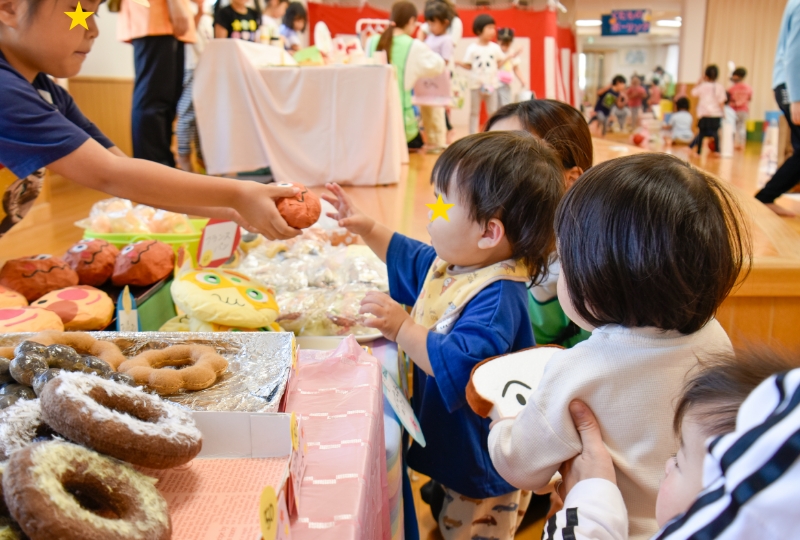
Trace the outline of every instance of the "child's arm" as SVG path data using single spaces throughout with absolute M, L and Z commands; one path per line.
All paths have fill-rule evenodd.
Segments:
M 288 238 L 296 236 L 300 231 L 288 226 L 277 210 L 274 199 L 294 195 L 295 189 L 193 174 L 171 168 L 149 161 L 124 157 L 105 149 L 95 140 L 89 139 L 74 151 L 48 165 L 51 170 L 80 184 L 118 197 L 125 198 L 156 207 L 180 208 L 191 213 L 202 214 L 208 209 L 213 213 L 223 212 L 228 219 L 235 219 L 235 210 L 245 222 L 269 238 Z
M 173 29 L 173 36 L 182 36 L 189 30 L 192 17 L 182 0 L 167 0 L 167 5 L 170 19 Z
M 338 221 L 339 226 L 361 236 L 364 241 L 370 248 L 382 261 L 386 262 L 388 248 L 394 233 L 387 227 L 378 223 L 372 218 L 366 215 L 357 208 L 349 197 L 337 183 L 327 183 L 326 187 L 332 194 L 323 193 L 322 198 L 336 207 L 337 213 L 329 213 L 328 216 Z
M 609 84 L 601 88 L 597 91 L 597 95 L 600 96 L 601 96 L 610 90 L 612 86 L 613 85 Z
M 214 37 L 217 38 L 228 38 L 228 31 L 224 27 L 220 25 L 215 23 L 214 26 Z
M 514 65 L 513 70 L 514 73 L 524 88 L 526 84 L 522 76 L 522 74 L 519 66 L 518 65 Z

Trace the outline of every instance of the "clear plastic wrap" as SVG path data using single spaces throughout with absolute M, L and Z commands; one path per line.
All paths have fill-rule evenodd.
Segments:
M 98 233 L 106 234 L 113 233 L 136 234 L 160 233 L 177 234 L 187 234 L 193 232 L 188 216 L 154 208 L 144 205 L 134 206 L 131 201 L 117 198 L 112 198 L 97 202 L 93 205 L 88 218 L 78 221 L 76 226 Z

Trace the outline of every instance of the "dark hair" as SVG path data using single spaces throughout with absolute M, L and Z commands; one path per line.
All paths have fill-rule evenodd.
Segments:
M 750 240 L 738 203 L 726 187 L 712 176 L 671 155 L 645 153 L 611 160 L 595 166 L 576 181 L 559 206 L 555 226 L 562 269 L 573 305 L 580 316 L 596 328 L 610 323 L 628 327 L 653 327 L 690 334 L 699 330 L 713 317 L 718 307 L 733 288 L 743 270 L 749 271 L 751 259 Z
M 294 21 L 301 18 L 304 22 L 303 31 L 305 31 L 308 19 L 306 10 L 302 3 L 294 1 L 289 3 L 282 20 L 283 25 L 292 30 L 294 30 Z
M 391 52 L 393 39 L 394 29 L 405 27 L 412 19 L 416 19 L 418 14 L 416 6 L 412 3 L 404 0 L 393 4 L 390 17 L 390 21 L 395 24 L 390 26 L 381 34 L 375 51 L 386 51 L 387 58 L 387 62 L 391 63 Z
M 800 360 L 785 354 L 780 354 L 765 348 L 737 351 L 736 355 L 720 354 L 707 359 L 700 359 L 700 370 L 686 382 L 676 407 L 673 424 L 676 435 L 680 436 L 682 424 L 687 414 L 691 414 L 698 422 L 707 438 L 735 431 L 738 411 L 742 403 L 759 384 L 773 375 L 800 367 Z
M 509 43 L 513 41 L 515 36 L 513 28 L 500 28 L 497 33 L 497 38 L 499 42 L 505 43 Z
M 575 108 L 565 103 L 555 100 L 542 99 L 524 101 L 507 105 L 495 112 L 487 122 L 485 131 L 490 131 L 493 125 L 507 118 L 516 117 L 524 129 L 546 141 L 557 153 L 565 170 L 569 170 L 576 166 L 585 172 L 590 169 L 593 163 L 593 147 L 591 134 L 584 116 Z
M 480 14 L 474 19 L 472 28 L 473 32 L 476 36 L 480 36 L 486 26 L 496 24 L 494 18 L 488 14 L 482 13 L 484 14 Z
M 678 111 L 688 111 L 690 108 L 690 103 L 689 99 L 685 97 L 680 97 L 676 102 L 676 107 Z
M 744 79 L 747 75 L 747 70 L 742 67 L 738 67 L 733 71 L 732 76 L 735 76 L 741 78 L 739 79 Z
M 443 22 L 451 22 L 455 14 L 449 5 L 441 1 L 437 1 L 429 2 L 425 5 L 424 15 L 426 21 L 432 21 L 437 20 Z
M 454 185 L 457 196 L 469 208 L 470 218 L 483 225 L 494 217 L 503 223 L 512 251 L 513 258 L 525 264 L 534 285 L 546 276 L 550 254 L 554 251 L 555 241 L 552 224 L 558 202 L 564 194 L 564 183 L 561 165 L 556 154 L 548 144 L 524 131 L 502 131 L 470 135 L 450 145 L 437 161 L 432 172 L 431 181 L 439 192 L 453 197 L 453 190 L 449 188 Z
M 616 75 L 612 80 L 612 86 L 614 86 L 618 84 L 619 83 L 623 83 L 623 84 L 627 83 L 627 81 L 625 77 L 621 75 Z
M 705 76 L 711 81 L 716 81 L 718 77 L 719 73 L 718 67 L 714 64 L 713 64 L 706 67 L 705 72 Z

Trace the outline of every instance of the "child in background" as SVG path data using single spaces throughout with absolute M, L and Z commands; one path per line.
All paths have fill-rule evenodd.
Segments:
M 698 358 L 733 351 L 729 338 L 713 316 L 749 260 L 749 238 L 741 228 L 742 216 L 734 197 L 721 182 L 670 154 L 641 154 L 612 160 L 593 167 L 570 188 L 559 206 L 555 224 L 561 268 L 557 288 L 560 302 L 570 319 L 593 335 L 569 350 L 558 351 L 548 363 L 540 383 L 517 418 L 496 421 L 489 436 L 489 450 L 495 468 L 509 483 L 523 489 L 539 490 L 547 484 L 563 462 L 581 453 L 580 439 L 570 419 L 568 406 L 576 398 L 586 403 L 596 415 L 614 463 L 630 520 L 630 539 L 648 539 L 656 530 L 656 496 L 665 461 L 677 448 L 672 429 L 673 415 L 670 406 L 679 395 L 686 375 L 697 366 Z
M 289 0 L 269 0 L 262 16 L 262 25 L 261 30 L 262 42 L 269 44 L 273 40 L 277 40 L 280 36 L 280 27 L 284 16 L 287 10 L 289 4 Z
M 716 82 L 719 74 L 717 65 L 710 65 L 706 68 L 704 77 L 692 91 L 692 95 L 699 98 L 697 108 L 699 133 L 690 145 L 690 149 L 696 147 L 699 156 L 702 152 L 704 138 L 709 137 L 713 138 L 714 148 L 711 155 L 719 155 L 719 131 L 724 112 L 723 107 L 727 99 L 724 87 Z
M 390 19 L 392 23 L 380 36 L 372 36 L 367 44 L 367 53 L 370 57 L 377 51 L 386 51 L 388 63 L 395 65 L 407 142 L 409 150 L 420 150 L 424 144 L 419 132 L 419 127 L 412 103 L 411 90 L 418 79 L 436 76 L 444 71 L 445 63 L 441 56 L 435 53 L 424 43 L 412 38 L 417 26 L 417 10 L 413 2 L 401 1 L 393 4 Z
M 272 239 L 295 237 L 300 231 L 289 227 L 277 211 L 274 199 L 293 196 L 299 190 L 223 178 L 196 175 L 149 161 L 129 158 L 92 123 L 82 114 L 69 94 L 49 77 L 68 78 L 76 76 L 99 33 L 95 16 L 86 18 L 87 29 L 77 26 L 70 31 L 66 13 L 76 10 L 72 0 L 24 0 L 14 4 L 14 11 L 0 11 L 0 86 L 3 90 L 3 104 L 0 108 L 0 163 L 10 172 L 0 176 L 0 192 L 4 192 L 4 204 L 0 209 L 0 236 L 24 218 L 41 189 L 44 168 L 88 187 L 108 194 L 171 211 L 235 221 Z M 83 0 L 83 11 L 97 12 L 100 0 Z M 9 215 L 1 208 L 13 208 L 14 212 Z
M 514 31 L 510 28 L 499 29 L 498 36 L 501 49 L 506 57 L 500 68 L 498 75 L 500 86 L 498 89 L 498 103 L 499 108 L 512 103 L 512 90 L 511 85 L 515 75 L 524 88 L 526 85 L 521 73 L 519 55 L 522 50 L 511 51 L 511 47 L 514 39 Z
M 240 39 L 245 41 L 256 42 L 260 41 L 260 36 L 259 29 L 261 22 L 261 15 L 258 10 L 247 6 L 247 0 L 231 0 L 230 4 L 224 7 L 219 7 L 219 2 L 215 5 L 214 14 L 214 38 L 225 38 Z
M 449 5 L 441 1 L 426 3 L 424 15 L 428 26 L 428 33 L 425 39 L 425 43 L 433 52 L 438 54 L 448 65 L 453 58 L 453 51 L 454 47 L 452 37 L 447 31 L 454 15 Z M 436 152 L 441 151 L 447 144 L 447 129 L 446 111 L 444 106 L 420 105 L 420 114 L 427 138 L 427 143 L 431 151 Z M 450 81 L 448 76 L 439 75 L 446 78 L 446 89 L 448 97 L 450 96 Z
M 499 67 L 504 57 L 504 53 L 498 44 L 493 41 L 496 36 L 496 27 L 494 19 L 489 14 L 480 14 L 473 20 L 473 32 L 478 38 L 478 42 L 469 45 L 464 56 L 464 61 L 455 64 L 470 71 L 470 120 L 469 124 L 470 134 L 478 133 L 479 129 L 479 123 L 481 103 L 485 103 L 487 113 L 490 117 L 498 108 L 497 92 Z
M 593 147 L 591 134 L 582 113 L 571 106 L 560 101 L 543 99 L 515 103 L 499 109 L 487 122 L 486 131 L 515 130 L 524 130 L 550 144 L 558 154 L 563 167 L 565 187 L 568 191 L 578 178 L 593 166 Z M 582 329 L 568 318 L 558 300 L 557 287 L 560 265 L 557 254 L 553 252 L 549 264 L 547 277 L 538 284 L 530 284 L 528 300 L 528 311 L 537 345 L 556 344 L 568 348 L 589 338 L 590 333 Z
M 669 145 L 676 143 L 685 144 L 690 144 L 695 136 L 692 127 L 694 123 L 693 117 L 689 111 L 690 103 L 686 97 L 681 97 L 676 102 L 676 107 L 677 111 L 671 115 L 667 123 L 663 126 L 665 142 Z
M 634 75 L 631 79 L 631 86 L 627 89 L 626 94 L 628 102 L 628 106 L 631 114 L 632 126 L 634 130 L 639 127 L 639 117 L 642 111 L 644 101 L 647 97 L 647 91 L 641 83 L 641 79 L 638 75 Z
M 660 79 L 654 79 L 648 90 L 648 94 L 647 103 L 650 110 L 656 119 L 661 119 L 661 108 L 660 103 L 662 99 L 662 90 L 660 86 Z
M 735 143 L 737 148 L 743 148 L 746 142 L 747 124 L 749 116 L 749 104 L 752 98 L 752 89 L 750 85 L 744 82 L 747 75 L 746 69 L 742 67 L 737 67 L 734 71 L 731 78 L 732 85 L 729 87 L 728 92 L 730 96 L 730 105 L 736 113 L 737 117 L 736 126 L 736 139 Z
M 620 132 L 624 132 L 626 128 L 627 120 L 630 111 L 629 110 L 627 104 L 627 95 L 623 90 L 617 98 L 615 103 L 611 110 L 611 115 L 616 118 L 619 126 Z
M 447 220 L 436 214 L 428 227 L 433 247 L 395 233 L 357 210 L 338 185 L 327 185 L 336 196 L 322 196 L 336 207 L 338 224 L 361 236 L 370 248 L 388 265 L 391 298 L 383 293 L 367 293 L 360 312 L 375 315 L 366 322 L 400 347 L 414 363 L 413 405 L 428 443 L 424 448 L 414 441 L 408 452 L 408 466 L 442 484 L 445 489 L 444 507 L 437 518 L 444 539 L 466 540 L 481 537 L 511 540 L 531 497 L 506 483 L 490 465 L 486 444 L 490 421 L 472 412 L 466 401 L 466 387 L 473 367 L 486 358 L 533 346 L 534 340 L 527 314 L 527 281 L 537 282 L 544 274 L 554 241 L 552 219 L 564 189 L 560 162 L 547 144 L 525 132 L 494 132 L 468 136 L 452 144 L 437 161 L 431 176 L 438 196 L 452 206 Z M 400 304 L 415 305 L 410 316 Z
M 589 122 L 590 127 L 593 123 L 597 122 L 601 129 L 601 133 L 604 137 L 607 131 L 612 108 L 616 106 L 617 100 L 626 87 L 626 81 L 625 77 L 621 75 L 617 75 L 613 79 L 611 84 L 598 90 L 597 94 L 598 98 L 594 108 L 594 113 Z
M 303 3 L 296 2 L 290 2 L 283 16 L 283 22 L 279 29 L 279 33 L 284 39 L 284 46 L 286 51 L 295 52 L 301 49 L 302 43 L 301 33 L 305 32 L 307 24 L 307 13 Z

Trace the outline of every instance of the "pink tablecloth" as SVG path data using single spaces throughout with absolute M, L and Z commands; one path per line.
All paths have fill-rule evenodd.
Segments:
M 350 337 L 335 351 L 301 351 L 297 370 L 289 384 L 286 410 L 297 413 L 302 419 L 307 447 L 305 476 L 301 491 L 299 516 L 292 526 L 292 540 L 374 540 L 390 538 L 390 529 L 383 419 L 383 397 L 380 363 L 369 355 Z

